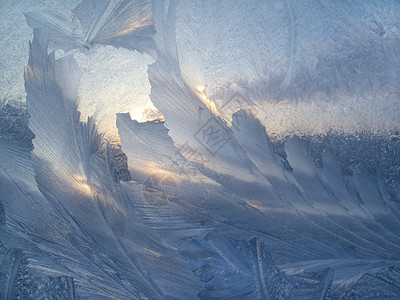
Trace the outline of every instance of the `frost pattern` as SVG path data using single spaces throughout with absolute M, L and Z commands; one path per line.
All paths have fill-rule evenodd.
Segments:
M 400 218 L 398 191 L 398 132 L 385 129 L 384 134 L 368 131 L 359 135 L 338 134 L 334 128 L 326 135 L 310 131 L 308 136 L 291 134 L 280 140 L 273 135 L 265 120 L 268 103 L 283 105 L 297 99 L 329 98 L 334 105 L 350 96 L 394 96 L 397 91 L 397 52 L 392 52 L 398 42 L 396 11 L 397 2 L 387 1 L 387 7 L 370 1 L 360 4 L 315 4 L 309 10 L 292 1 L 251 2 L 245 7 L 238 3 L 183 3 L 175 1 L 97 1 L 87 0 L 71 11 L 27 14 L 27 21 L 34 29 L 34 38 L 30 44 L 29 61 L 24 73 L 30 129 L 36 137 L 0 139 L 0 285 L 3 298 L 116 299 L 218 299 L 229 298 L 252 299 L 308 299 L 395 298 L 399 296 Z M 98 83 L 90 67 L 103 71 L 95 59 L 105 59 L 110 52 L 114 54 L 106 66 L 118 64 L 114 70 L 123 71 L 117 57 L 130 57 L 139 82 L 150 84 L 141 90 L 147 107 L 149 99 L 162 116 L 148 122 L 132 120 L 129 107 L 115 105 L 129 100 L 120 97 L 101 99 L 80 97 Z M 354 54 L 360 51 L 357 39 L 360 32 L 365 34 L 366 60 L 377 59 L 368 66 Z M 313 23 L 313 33 L 304 36 L 311 14 L 325 16 L 326 24 Z M 346 56 L 331 56 L 320 39 L 324 31 L 332 40 L 327 44 Z M 366 26 L 355 22 L 376 9 L 379 13 Z M 7 125 L 14 112 L 5 105 Z M 257 60 L 265 58 L 262 48 L 272 59 L 263 64 Z M 114 122 L 111 135 L 104 129 Z M 275 18 L 264 18 L 270 9 Z M 253 55 L 242 56 L 241 48 Z M 356 10 L 360 15 L 349 18 Z M 259 32 L 265 39 L 255 38 Z M 92 87 L 84 84 L 94 80 Z

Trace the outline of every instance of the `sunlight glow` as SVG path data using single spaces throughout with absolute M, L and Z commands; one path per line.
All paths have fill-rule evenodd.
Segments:
M 261 204 L 258 204 L 251 200 L 247 199 L 243 199 L 248 205 L 254 208 L 255 208 L 260 211 L 263 212 L 270 210 L 268 207 L 260 205 Z
M 146 252 L 147 252 L 152 255 L 156 257 L 161 257 L 162 255 L 160 253 L 150 249 L 146 248 L 145 247 Z
M 146 17 L 142 19 L 137 21 L 132 22 L 127 28 L 118 32 L 112 36 L 105 37 L 108 38 L 113 38 L 127 35 L 140 28 L 141 28 L 152 25 L 153 23 L 153 18 L 151 17 Z
M 218 110 L 215 103 L 210 99 L 207 96 L 206 90 L 206 86 L 202 84 L 200 84 L 196 86 L 196 93 L 199 98 L 208 109 L 216 116 L 220 115 L 219 114 Z
M 164 122 L 165 120 L 163 115 L 159 112 L 157 108 L 156 108 L 152 105 L 147 105 L 145 106 L 132 108 L 129 113 L 132 120 L 134 120 L 140 123 L 156 121 L 154 122 Z
M 77 190 L 78 191 L 86 196 L 93 196 L 94 193 L 91 186 L 89 184 L 85 175 L 77 174 L 73 176 L 74 182 L 73 184 L 74 186 Z

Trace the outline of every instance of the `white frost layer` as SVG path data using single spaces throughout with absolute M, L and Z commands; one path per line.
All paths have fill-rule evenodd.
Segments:
M 239 83 L 243 91 L 260 105 L 266 103 L 267 109 L 262 109 L 259 116 L 273 133 L 284 134 L 295 130 L 297 134 L 322 134 L 333 127 L 339 131 L 385 131 L 400 127 L 398 119 L 400 104 L 398 100 L 399 72 L 400 59 L 397 51 L 400 42 L 399 5 L 396 1 L 381 2 L 377 1 L 367 1 L 357 4 L 310 1 L 306 3 L 287 1 L 248 2 L 244 5 L 227 1 L 198 1 L 194 2 L 180 2 L 177 8 L 176 35 L 180 66 L 184 78 L 193 87 L 199 84 L 206 84 L 209 97 L 215 101 L 226 101 L 226 91 L 231 83 Z M 27 62 L 28 42 L 31 37 L 31 30 L 26 24 L 23 12 L 49 9 L 72 10 L 80 1 L 16 1 L 6 0 L 0 2 L 0 99 L 10 99 L 25 100 L 22 73 Z M 115 81 L 106 83 L 111 90 L 115 82 L 125 82 L 128 70 L 113 73 Z M 110 102 L 107 91 L 82 96 L 87 99 L 97 96 L 103 99 L 99 103 Z M 125 55 L 120 56 L 118 66 L 131 65 Z M 368 98 L 358 94 L 364 90 L 375 92 L 376 96 Z M 282 100 L 287 98 L 292 99 L 282 106 L 273 104 L 276 99 Z M 347 89 L 348 95 L 336 94 L 337 90 Z M 125 107 L 117 112 L 131 111 L 130 107 Z M 140 90 L 136 102 L 142 103 Z M 123 91 L 119 91 L 117 96 L 126 93 Z M 379 95 L 383 92 L 390 95 Z
M 42 0 L 23 0 L 19 1 L 7 0 L 2 0 L 0 3 L 0 91 L 0 99 L 25 101 L 25 93 L 23 76 L 24 68 L 27 65 L 29 52 L 29 42 L 32 38 L 32 29 L 27 25 L 23 13 L 28 11 L 48 9 L 72 10 L 81 0 L 60 0 L 56 1 Z
M 321 134 L 333 128 L 338 131 L 352 132 L 365 130 L 374 132 L 400 128 L 398 116 L 400 111 L 399 91 L 400 75 L 400 57 L 397 50 L 400 45 L 400 9 L 398 1 L 364 1 L 359 3 L 319 1 L 290 1 L 272 0 L 263 2 L 255 1 L 240 2 L 224 1 L 196 1 L 178 2 L 176 23 L 176 37 L 178 56 L 183 78 L 193 88 L 200 85 L 206 86 L 208 97 L 221 106 L 229 100 L 230 95 L 238 86 L 242 94 L 257 103 L 259 116 L 270 131 L 276 134 L 296 133 L 301 134 Z M 275 103 L 285 101 L 281 106 Z
M 323 134 L 332 131 L 338 133 L 348 133 L 346 134 L 360 133 L 365 131 L 380 135 L 395 131 L 399 129 L 400 103 L 398 98 L 394 95 L 381 95 L 379 96 L 353 97 L 344 97 L 335 102 L 329 101 L 296 102 L 295 100 L 288 100 L 279 102 L 275 101 L 261 103 L 256 109 L 259 116 L 269 135 L 306 135 Z

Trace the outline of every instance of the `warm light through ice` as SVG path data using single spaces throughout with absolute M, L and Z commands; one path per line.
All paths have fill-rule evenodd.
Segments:
M 153 24 L 153 19 L 150 17 L 146 17 L 146 18 L 136 21 L 132 22 L 126 29 L 122 30 L 111 37 L 116 37 L 123 36 L 129 34 L 138 29 L 144 27 L 149 26 Z
M 206 88 L 206 86 L 202 84 L 200 84 L 196 86 L 196 93 L 199 98 L 206 106 L 215 116 L 218 116 L 219 114 L 218 110 L 215 104 L 212 100 L 207 97 Z
M 86 176 L 78 174 L 77 173 L 74 177 L 74 185 L 78 191 L 87 196 L 91 196 L 93 195 L 93 191 L 91 186 L 88 183 Z
M 141 107 L 136 107 L 132 109 L 129 113 L 132 120 L 136 120 L 137 122 L 142 123 L 152 121 L 164 122 L 164 117 L 154 106 L 152 107 L 148 105 L 147 106 Z

